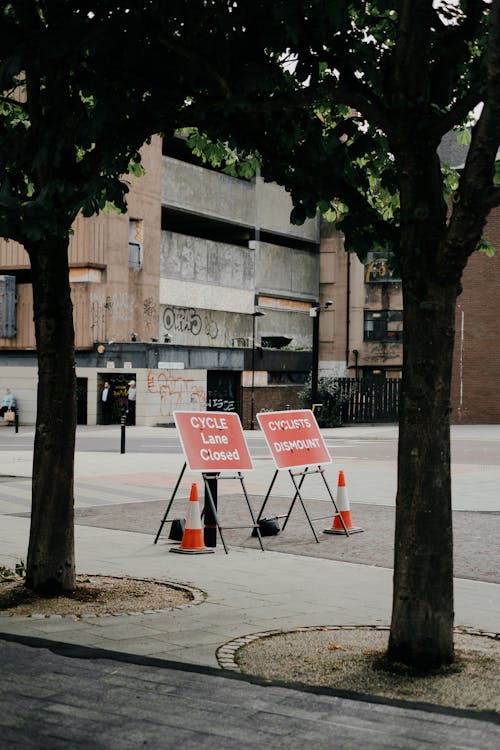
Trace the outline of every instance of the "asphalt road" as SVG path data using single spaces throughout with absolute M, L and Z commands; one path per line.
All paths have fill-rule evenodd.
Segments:
M 397 460 L 397 438 L 350 437 L 348 429 L 344 434 L 340 428 L 335 436 L 325 435 L 325 441 L 332 455 L 339 458 L 354 458 L 375 461 Z M 468 441 L 452 438 L 451 449 L 452 463 L 496 466 L 500 466 L 500 447 L 497 441 L 485 440 Z M 152 453 L 182 454 L 181 444 L 175 431 L 157 429 L 154 435 L 146 437 L 139 433 L 134 433 L 134 427 L 126 428 L 126 451 L 136 453 Z M 103 428 L 102 438 L 96 433 L 97 427 L 78 427 L 75 450 L 83 452 L 108 452 L 115 453 L 120 449 L 121 429 L 119 425 Z M 0 429 L 0 451 L 11 450 L 15 447 L 21 450 L 30 450 L 33 445 L 34 431 L 32 427 L 21 427 L 18 433 L 14 435 L 11 427 Z M 264 438 L 258 431 L 254 434 L 246 432 L 246 437 L 252 455 L 256 458 L 269 456 L 269 452 Z

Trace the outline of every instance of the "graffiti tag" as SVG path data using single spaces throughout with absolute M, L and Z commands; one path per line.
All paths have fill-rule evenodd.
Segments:
M 150 395 L 159 394 L 160 398 L 160 412 L 162 416 L 169 416 L 177 407 L 189 405 L 190 409 L 204 410 L 206 402 L 206 392 L 199 382 L 195 382 L 185 379 L 181 376 L 173 376 L 166 372 L 149 370 L 147 380 L 147 390 Z
M 190 332 L 195 336 L 199 335 L 202 329 L 202 321 L 200 316 L 194 308 L 178 308 L 166 307 L 163 313 L 163 320 L 164 326 L 167 331 L 172 330 L 180 332 Z

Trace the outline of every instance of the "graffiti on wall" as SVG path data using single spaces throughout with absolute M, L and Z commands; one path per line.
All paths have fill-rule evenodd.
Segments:
M 220 411 L 234 412 L 236 409 L 236 405 L 234 399 L 214 398 L 209 398 L 207 402 L 207 410 Z
M 375 252 L 368 253 L 365 265 L 365 283 L 395 282 L 400 280 L 399 276 L 394 272 L 392 264 L 393 262 L 392 254 L 390 254 L 385 258 L 383 254 Z
M 149 297 L 143 300 L 144 319 L 147 329 L 151 329 L 155 328 L 157 317 L 157 307 L 152 297 Z
M 202 321 L 200 316 L 194 308 L 180 308 L 166 307 L 163 314 L 163 321 L 166 331 L 189 332 L 196 336 L 199 335 L 202 329 Z
M 205 334 L 212 339 L 216 339 L 218 335 L 218 327 L 217 323 L 210 314 L 205 314 L 203 320 L 199 313 L 193 308 L 175 307 L 165 307 L 163 314 L 163 323 L 166 330 L 184 333 L 188 332 L 197 337 L 204 330 Z
M 182 408 L 188 408 L 194 410 L 204 410 L 206 405 L 206 391 L 199 381 L 188 380 L 181 375 L 173 375 L 169 372 L 154 370 L 149 370 L 147 378 L 147 393 L 153 396 L 159 396 L 159 404 L 161 416 L 167 416 L 172 414 L 174 410 Z
M 94 340 L 104 339 L 110 337 L 121 337 L 125 336 L 122 324 L 126 326 L 125 330 L 130 330 L 134 322 L 143 324 L 143 336 L 149 335 L 157 330 L 158 320 L 157 321 L 158 309 L 153 297 L 148 297 L 141 300 L 123 292 L 104 295 L 98 292 L 92 292 L 90 296 L 91 310 L 91 325 L 94 335 Z
M 209 315 L 205 315 L 205 332 L 211 339 L 215 340 L 219 334 L 217 322 Z

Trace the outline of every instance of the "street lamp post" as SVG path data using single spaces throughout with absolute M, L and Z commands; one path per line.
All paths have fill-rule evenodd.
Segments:
M 314 404 L 316 404 L 318 399 L 318 382 L 319 360 L 319 330 L 320 312 L 329 308 L 333 305 L 333 301 L 328 299 L 322 307 L 319 302 L 315 302 L 312 306 L 310 311 L 310 315 L 313 319 L 312 353 L 311 384 L 311 407 L 314 411 Z
M 251 382 L 251 412 L 250 429 L 254 431 L 255 427 L 254 417 L 255 411 L 255 393 L 254 389 L 255 381 L 255 340 L 256 322 L 256 318 L 265 315 L 265 312 L 255 310 L 252 314 L 252 354 L 251 365 L 252 369 Z

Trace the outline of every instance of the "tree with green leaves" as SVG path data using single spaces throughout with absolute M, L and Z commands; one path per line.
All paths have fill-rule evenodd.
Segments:
M 299 223 L 318 209 L 335 211 L 348 250 L 363 259 L 369 250 L 391 250 L 402 281 L 404 304 L 404 365 L 400 415 L 393 607 L 388 656 L 410 664 L 437 665 L 453 661 L 453 557 L 450 464 L 450 387 L 455 329 L 455 308 L 467 259 L 483 245 L 482 233 L 489 211 L 500 204 L 500 179 L 496 168 L 500 137 L 500 0 L 375 0 L 371 2 L 334 1 L 218 3 L 213 0 L 210 11 L 218 13 L 225 41 L 193 45 L 193 29 L 186 29 L 185 48 L 208 54 L 207 74 L 214 80 L 192 100 L 193 121 L 214 139 L 227 143 L 231 153 L 254 150 L 259 155 L 265 177 L 288 187 L 294 202 L 293 219 Z M 441 162 L 437 151 L 445 134 L 469 127 L 472 135 L 464 168 L 458 174 Z M 202 134 L 195 134 L 197 150 L 203 151 Z
M 25 585 L 39 592 L 55 593 L 75 587 L 73 485 L 76 418 L 76 386 L 73 321 L 68 268 L 68 244 L 73 222 L 80 211 L 87 217 L 104 208 L 107 201 L 124 210 L 127 186 L 121 176 L 140 165 L 139 149 L 156 128 L 174 132 L 185 99 L 179 88 L 178 66 L 172 55 L 162 63 L 162 118 L 152 126 L 153 83 L 144 88 L 144 72 L 129 52 L 136 35 L 141 33 L 140 18 L 129 19 L 128 9 L 117 3 L 58 0 L 28 0 L 0 4 L 0 235 L 22 243 L 30 259 L 38 369 L 37 417 L 34 449 L 31 523 Z M 140 82 L 134 76 L 134 70 L 142 72 Z M 176 19 L 169 33 L 175 33 Z

